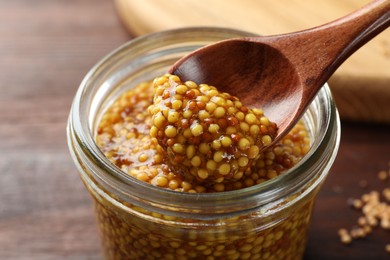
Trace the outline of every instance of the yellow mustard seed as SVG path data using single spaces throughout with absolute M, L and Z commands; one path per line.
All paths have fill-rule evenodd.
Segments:
M 187 119 L 191 118 L 192 114 L 193 114 L 191 110 L 185 110 L 183 113 L 183 117 Z
M 148 109 L 148 112 L 151 114 L 156 114 L 161 111 L 161 108 L 159 107 L 154 106 L 150 106 Z
M 240 172 L 236 172 L 233 176 L 234 179 L 239 180 L 243 178 L 244 173 L 241 171 L 242 172 L 238 171 Z
M 348 234 L 344 234 L 346 235 L 342 235 L 340 238 L 341 242 L 344 244 L 350 244 L 352 241 L 352 237 Z
M 168 186 L 171 190 L 173 190 L 177 189 L 180 185 L 179 181 L 175 179 L 171 180 L 170 179 Z
M 199 115 L 198 115 L 200 120 L 202 120 L 202 121 L 208 118 L 210 118 L 210 114 L 206 111 L 205 110 L 201 110 L 200 112 L 199 110 Z
M 216 132 L 217 134 L 220 128 L 218 124 L 210 124 L 208 128 L 208 130 L 209 132 L 215 134 Z
M 197 193 L 205 193 L 206 192 L 206 188 L 204 186 L 198 185 L 195 187 L 195 189 Z
M 238 165 L 241 167 L 246 167 L 248 165 L 249 159 L 247 157 L 243 156 L 241 156 L 238 160 Z
M 157 164 L 161 164 L 163 160 L 163 158 L 161 154 L 155 154 L 153 158 L 155 163 Z
M 181 84 L 177 86 L 176 89 L 176 93 L 182 95 L 186 93 L 188 89 L 189 88 L 185 85 Z
M 254 114 L 256 114 L 258 116 L 263 116 L 264 115 L 264 111 L 262 109 L 258 108 L 253 108 L 252 110 Z
M 164 187 L 168 185 L 168 181 L 166 177 L 162 176 L 160 176 L 156 178 L 156 184 L 161 187 Z
M 260 151 L 259 147 L 255 145 L 251 145 L 253 146 L 250 146 L 248 153 L 248 157 L 251 159 L 257 158 L 258 154 L 259 156 Z
M 226 100 L 223 98 L 219 96 L 216 96 L 211 99 L 217 106 L 224 108 L 226 105 Z
M 221 162 L 223 159 L 223 153 L 222 151 L 218 151 L 214 153 L 213 157 L 214 161 L 219 162 Z
M 383 197 L 388 201 L 390 201 L 390 188 L 385 188 L 382 192 Z
M 213 160 L 208 160 L 206 164 L 206 168 L 211 171 L 213 171 L 217 169 L 217 163 Z
M 191 189 L 192 187 L 191 183 L 187 182 L 188 181 L 183 181 L 181 184 L 181 185 L 184 190 L 185 191 Z
M 181 109 L 182 107 L 182 103 L 184 103 L 180 100 L 176 100 L 178 99 L 172 101 L 172 109 L 177 110 Z
M 203 133 L 203 129 L 202 125 L 196 123 L 192 125 L 191 126 L 191 132 L 193 136 L 198 136 L 202 134 Z
M 243 121 L 245 117 L 245 114 L 244 113 L 240 111 L 241 112 L 237 112 L 235 115 L 235 116 L 239 121 Z
M 240 122 L 240 129 L 244 132 L 249 132 L 250 126 L 245 122 Z
M 191 162 L 192 166 L 196 167 L 200 166 L 201 162 L 201 158 L 200 157 L 196 155 L 197 156 L 194 156 L 191 160 Z
M 221 142 L 222 146 L 227 147 L 231 146 L 232 145 L 232 141 L 229 137 L 225 136 L 224 135 L 221 139 Z
M 186 138 L 191 138 L 193 136 L 190 128 L 188 128 L 183 131 L 183 136 Z
M 150 129 L 150 136 L 153 137 L 157 137 L 158 129 L 156 126 L 152 126 Z
M 302 151 L 300 147 L 296 146 L 294 146 L 293 149 L 293 153 L 298 155 L 301 154 Z
M 243 252 L 247 252 L 251 251 L 253 247 L 252 246 L 251 244 L 244 244 L 239 247 L 239 251 Z
M 230 106 L 227 110 L 227 114 L 232 115 L 236 113 L 237 112 L 237 108 L 233 106 Z
M 249 131 L 251 135 L 258 135 L 260 132 L 260 127 L 257 125 L 251 125 Z
M 180 82 L 180 78 L 178 76 L 174 75 L 169 75 L 169 80 L 172 81 L 176 82 Z
M 224 107 L 219 106 L 219 107 L 216 108 L 213 113 L 216 118 L 221 118 L 225 116 L 225 112 L 226 112 Z
M 217 107 L 217 106 L 216 104 L 212 102 L 208 102 L 206 105 L 206 111 L 210 112 L 208 113 L 213 113 Z
M 195 146 L 193 145 L 189 145 L 188 147 L 187 145 L 186 151 L 186 155 L 188 159 L 194 158 L 192 157 L 195 155 L 196 149 L 195 151 Z
M 167 126 L 164 132 L 167 137 L 172 138 L 176 136 L 177 134 L 177 130 L 174 126 L 168 125 L 170 126 Z
M 206 84 L 201 84 L 200 83 L 199 88 L 202 93 L 208 94 L 206 93 L 210 90 L 210 86 Z
M 222 145 L 220 140 L 213 140 L 212 144 L 212 148 L 215 150 L 219 150 L 220 149 Z
M 175 100 L 179 101 L 183 100 L 183 96 L 178 94 L 175 94 L 173 97 L 173 99 L 170 99 L 171 105 L 172 107 L 172 101 L 177 101 Z
M 357 199 L 356 199 L 354 200 L 353 201 L 353 207 L 357 209 L 361 209 L 363 206 L 363 202 L 361 200 Z
M 386 181 L 389 177 L 389 175 L 387 171 L 383 170 L 382 170 L 378 172 L 378 179 L 382 181 Z
M 214 183 L 213 189 L 217 192 L 223 192 L 225 189 L 225 185 L 221 183 L 216 183 L 215 185 Z
M 389 217 L 383 217 L 380 222 L 380 225 L 382 229 L 388 229 L 386 230 L 390 229 L 390 221 Z M 390 213 L 389 211 L 388 214 Z
M 164 125 L 165 125 L 166 121 L 165 117 L 163 116 L 161 112 L 159 112 L 154 118 L 153 122 L 156 127 L 161 129 Z
M 183 146 L 186 141 L 186 138 L 182 135 L 180 135 L 176 137 L 176 142 L 182 144 Z
M 212 97 L 216 96 L 217 94 L 218 96 L 218 91 L 215 89 L 211 89 L 207 92 L 207 96 Z
M 138 159 L 140 162 L 144 162 L 148 160 L 149 156 L 147 154 L 143 153 L 141 153 L 138 158 Z
M 268 135 L 264 135 L 261 140 L 262 140 L 263 145 L 265 146 L 269 146 L 272 142 L 272 138 Z
M 271 151 L 266 151 L 265 154 L 265 158 L 272 160 L 274 160 L 276 156 L 274 155 L 276 154 Z
M 210 148 L 209 144 L 205 143 L 201 143 L 199 146 L 199 152 L 203 154 L 207 154 L 210 150 Z
M 197 174 L 199 178 L 203 179 L 207 179 L 209 175 L 207 170 L 205 169 L 199 169 Z
M 185 84 L 188 88 L 192 89 L 197 88 L 197 84 L 195 82 L 191 81 L 186 81 Z
M 390 244 L 386 244 L 385 247 L 385 251 L 390 254 Z
M 231 169 L 231 168 L 230 164 L 226 163 L 225 163 L 221 165 L 220 165 L 218 169 L 218 170 L 221 175 L 225 175 L 229 174 L 229 173 Z
M 156 85 L 163 85 L 167 80 L 167 78 L 163 77 L 157 77 L 156 79 L 155 77 L 153 84 Z
M 170 123 L 174 123 L 178 121 L 179 119 L 179 113 L 174 110 L 172 110 L 168 112 L 168 122 Z
M 226 133 L 227 135 L 231 135 L 237 133 L 237 128 L 233 126 L 230 126 L 226 128 Z
M 172 146 L 172 150 L 176 153 L 182 153 L 184 152 L 184 148 L 183 145 L 179 144 L 180 143 L 176 143 Z
M 203 95 L 199 96 L 195 99 L 198 101 L 204 103 L 203 105 L 205 106 L 209 101 L 210 100 L 209 97 L 205 96 L 206 95 Z M 199 108 L 201 109 L 205 108 L 204 106 L 203 108 Z M 202 93 L 204 92 L 202 91 L 201 91 Z
M 168 117 L 169 110 L 167 107 L 166 109 L 162 109 L 161 112 L 165 119 Z M 137 115 L 137 118 L 139 115 L 141 114 Z
M 255 124 L 257 120 L 256 116 L 253 114 L 247 114 L 245 117 L 245 122 L 252 125 L 253 124 Z
M 270 124 L 270 122 L 268 118 L 263 116 L 263 117 L 260 118 L 260 124 L 262 125 L 269 126 Z
M 274 170 L 269 170 L 267 174 L 267 178 L 270 179 L 274 178 L 278 176 L 277 172 Z
M 250 143 L 248 139 L 246 138 L 242 138 L 239 140 L 238 147 L 239 149 L 244 151 L 250 148 Z
M 245 179 L 244 182 L 245 186 L 248 187 L 253 186 L 255 184 L 254 180 L 250 179 Z
M 149 177 L 147 173 L 145 172 L 139 172 L 136 176 L 136 178 L 142 181 L 148 182 L 149 181 Z

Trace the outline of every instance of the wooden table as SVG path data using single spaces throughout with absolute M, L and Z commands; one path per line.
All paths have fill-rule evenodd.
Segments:
M 91 66 L 111 50 L 132 38 L 118 20 L 112 2 L 104 0 L 0 0 L 0 194 L 0 259 L 102 259 L 91 201 L 79 178 L 68 152 L 65 133 L 66 121 L 73 96 L 80 82 Z M 389 186 L 389 182 L 380 182 L 375 175 L 380 169 L 389 169 L 390 151 L 390 126 L 343 122 L 342 139 L 339 155 L 321 192 L 315 208 L 305 259 L 389 259 L 390 255 L 385 253 L 384 246 L 390 242 L 390 233 L 379 229 L 366 239 L 353 242 L 350 246 L 344 246 L 338 241 L 337 230 L 341 227 L 351 228 L 360 214 L 347 206 L 347 198 L 360 196 L 363 192 Z M 368 181 L 368 187 L 363 188 L 358 185 L 363 180 Z

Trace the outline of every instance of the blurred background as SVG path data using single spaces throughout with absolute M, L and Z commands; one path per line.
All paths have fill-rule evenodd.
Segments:
M 0 0 L 0 259 L 102 259 L 92 203 L 79 178 L 68 151 L 65 131 L 67 118 L 73 97 L 81 81 L 90 68 L 109 52 L 128 41 L 143 34 L 169 29 L 192 26 L 215 26 L 230 27 L 262 34 L 276 34 L 300 30 L 322 24 L 342 16 L 369 2 L 368 0 L 285 0 L 273 1 L 261 0 L 231 1 L 215 0 L 202 1 L 188 0 L 115 0 Z M 389 180 L 382 181 L 377 178 L 378 172 L 384 170 L 388 172 L 390 167 L 390 30 L 388 29 L 361 49 L 342 65 L 329 82 L 340 112 L 342 123 L 342 138 L 338 157 L 320 194 L 313 217 L 305 259 L 388 259 L 389 255 L 383 248 L 390 243 L 390 233 L 378 228 L 365 240 L 358 240 L 347 246 L 341 244 L 337 232 L 340 227 L 352 228 L 361 213 L 349 207 L 347 201 L 371 190 L 381 190 L 389 186 Z

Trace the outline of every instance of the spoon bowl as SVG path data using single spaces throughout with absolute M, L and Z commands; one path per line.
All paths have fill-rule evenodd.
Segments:
M 300 77 L 295 67 L 281 52 L 269 45 L 251 41 L 248 39 L 234 39 L 219 42 L 215 44 L 208 46 L 194 53 L 181 63 L 176 63 L 177 68 L 173 73 L 179 76 L 184 81 L 196 79 L 197 83 L 206 83 L 211 84 L 226 92 L 232 93 L 239 98 L 247 107 L 261 107 L 264 111 L 268 118 L 277 123 L 279 129 L 288 127 L 289 122 L 288 118 L 290 113 L 298 113 L 297 109 L 301 102 L 303 91 Z M 275 86 L 289 86 L 283 91 L 274 91 Z M 221 69 L 221 64 L 223 64 L 223 73 L 214 73 Z M 282 77 L 275 77 L 272 75 L 285 75 Z M 244 57 L 251 57 L 249 60 Z M 242 58 L 236 59 L 237 56 Z M 292 111 L 295 107 L 296 111 Z M 287 111 L 286 106 L 289 107 Z
M 303 31 L 280 35 L 252 37 L 226 40 L 209 45 L 192 52 L 175 63 L 169 72 L 178 76 L 184 81 L 191 80 L 199 84 L 204 83 L 216 86 L 220 91 L 227 92 L 239 98 L 248 107 L 262 108 L 269 119 L 278 125 L 278 133 L 271 144 L 281 139 L 296 123 L 309 105 L 316 94 L 338 67 L 359 48 L 390 25 L 390 0 L 377 0 L 344 17 L 324 25 Z

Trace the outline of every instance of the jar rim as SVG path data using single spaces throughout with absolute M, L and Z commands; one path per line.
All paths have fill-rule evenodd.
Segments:
M 214 213 L 216 208 L 225 208 L 229 206 L 232 210 L 240 206 L 242 201 L 248 202 L 249 197 L 252 203 L 251 208 L 263 206 L 288 195 L 307 184 L 313 177 L 317 168 L 329 161 L 333 162 L 337 153 L 340 135 L 338 114 L 329 89 L 327 85 L 322 88 L 315 99 L 326 112 L 326 118 L 320 118 L 323 122 L 321 135 L 317 136 L 308 153 L 303 157 L 299 163 L 282 174 L 263 183 L 237 190 L 211 193 L 195 193 L 179 192 L 154 186 L 142 181 L 138 180 L 123 172 L 108 159 L 99 148 L 94 140 L 92 128 L 85 111 L 81 107 L 87 91 L 96 76 L 108 66 L 124 55 L 131 49 L 139 47 L 143 42 L 147 41 L 170 37 L 178 37 L 187 33 L 209 34 L 221 32 L 249 36 L 254 34 L 232 29 L 213 27 L 197 27 L 193 28 L 183 28 L 154 33 L 138 37 L 121 46 L 107 55 L 89 71 L 81 83 L 72 106 L 68 127 L 68 141 L 74 160 L 80 161 L 78 154 L 82 153 L 88 159 L 82 161 L 87 163 L 92 172 L 97 173 L 95 177 L 106 185 L 115 187 L 116 195 L 122 199 L 132 198 L 137 203 L 143 204 L 147 203 L 152 208 L 161 208 L 155 204 L 163 199 L 164 208 L 174 210 L 177 205 L 177 201 L 186 206 L 191 203 L 189 211 L 200 210 L 206 212 L 211 209 Z M 322 181 L 326 174 L 320 174 L 315 181 L 317 183 Z M 335 146 L 328 149 L 330 139 L 335 139 Z

